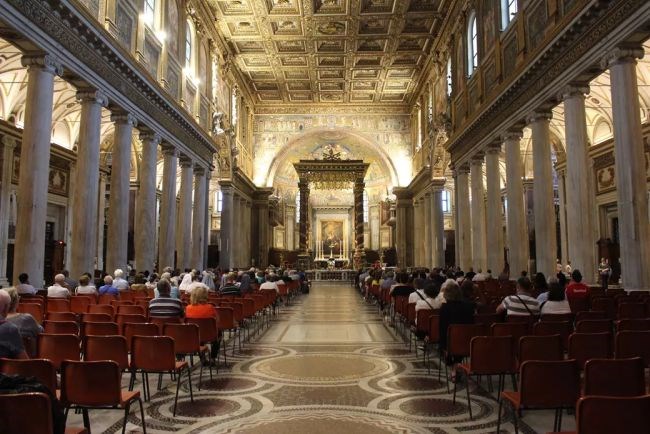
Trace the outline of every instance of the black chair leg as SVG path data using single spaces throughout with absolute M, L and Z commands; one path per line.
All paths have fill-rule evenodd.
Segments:
M 501 418 L 503 401 L 501 401 L 499 403 L 498 412 L 497 427 L 497 431 L 496 429 L 497 434 L 500 432 Z
M 512 413 L 513 419 L 513 423 L 515 431 L 515 434 L 518 434 L 518 419 L 519 415 L 514 406 L 511 406 Z
M 143 434 L 146 434 L 146 427 L 145 416 L 144 412 L 143 401 L 139 398 L 137 398 L 140 408 L 141 419 L 142 421 Z
M 176 413 L 178 397 L 181 383 L 181 377 L 180 372 L 177 376 L 177 385 L 176 389 L 175 396 L 173 411 L 173 415 L 175 418 Z M 190 383 L 191 385 L 191 380 Z
M 188 366 L 187 370 L 188 372 L 188 377 L 189 381 L 188 383 L 190 394 L 192 404 L 194 402 L 193 397 L 193 392 L 191 380 L 191 371 Z M 180 377 L 180 372 L 179 374 L 179 379 Z
M 88 433 L 90 433 L 91 429 L 90 421 L 89 418 L 88 409 L 84 408 L 83 407 L 82 411 L 84 427 L 88 430 Z
M 125 434 L 126 427 L 128 419 L 128 414 L 129 416 L 131 402 L 130 401 L 125 404 L 124 415 L 123 423 L 122 434 Z
M 466 384 L 467 403 L 468 407 L 470 420 L 472 419 L 472 413 L 470 395 L 470 375 L 468 374 L 465 376 Z

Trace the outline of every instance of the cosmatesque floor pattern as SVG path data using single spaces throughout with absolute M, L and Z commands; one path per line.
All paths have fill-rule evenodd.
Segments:
M 152 400 L 145 404 L 147 431 L 151 433 L 323 434 L 444 433 L 492 433 L 496 431 L 498 404 L 483 381 L 482 388 L 471 382 L 473 417 L 470 421 L 463 389 L 454 405 L 443 376 L 439 382 L 435 363 L 429 375 L 420 355 L 416 357 L 375 306 L 365 303 L 354 288 L 344 284 L 314 283 L 310 294 L 297 297 L 272 320 L 270 328 L 262 330 L 231 357 L 232 345 L 228 350 L 228 368 L 222 369 L 210 380 L 205 371 L 202 390 L 197 391 L 198 365 L 193 372 L 194 402 L 190 402 L 187 380 L 182 383 L 176 417 L 171 416 L 176 383 L 165 376 L 161 390 L 157 392 L 157 376 L 150 376 Z M 121 433 L 121 411 L 97 410 L 90 413 L 93 433 Z M 552 431 L 552 412 L 526 412 L 519 432 L 531 433 Z M 130 414 L 126 432 L 142 432 L 139 410 L 136 404 Z M 565 416 L 563 430 L 574 429 L 573 416 Z M 500 432 L 514 432 L 510 420 L 507 416 Z M 82 425 L 80 415 L 70 414 L 69 425 Z M 142 390 L 139 381 L 135 390 Z

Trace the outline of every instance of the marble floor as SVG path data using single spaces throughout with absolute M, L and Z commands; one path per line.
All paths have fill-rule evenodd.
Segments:
M 171 413 L 176 384 L 166 376 L 159 392 L 152 378 L 152 400 L 145 404 L 147 431 L 153 433 L 249 433 L 254 434 L 344 433 L 348 434 L 417 433 L 495 433 L 498 406 L 492 394 L 471 382 L 473 419 L 470 420 L 465 399 L 459 399 L 454 406 L 445 380 L 438 381 L 437 369 L 428 373 L 420 354 L 417 358 L 374 305 L 366 304 L 353 288 L 346 284 L 314 283 L 310 294 L 297 297 L 272 320 L 270 327 L 262 331 L 231 357 L 229 348 L 228 367 L 206 381 L 205 372 L 202 390 L 194 389 L 194 403 L 190 402 L 186 380 L 182 385 L 176 418 Z M 553 411 L 525 412 L 520 433 L 552 432 Z M 93 433 L 121 432 L 121 411 L 102 411 L 90 413 Z M 129 417 L 127 432 L 142 432 L 137 405 Z M 573 417 L 565 415 L 563 430 L 574 429 Z M 81 425 L 81 416 L 70 414 L 69 425 Z M 500 432 L 513 432 L 513 425 L 507 418 Z M 193 384 L 199 379 L 196 366 Z

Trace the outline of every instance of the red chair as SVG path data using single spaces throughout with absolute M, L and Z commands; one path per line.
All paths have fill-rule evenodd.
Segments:
M 63 298 L 47 298 L 47 312 L 71 312 L 70 305 L 70 300 Z
M 82 315 L 82 322 L 113 322 L 113 318 L 111 315 L 104 313 L 86 313 Z
M 582 320 L 577 323 L 576 328 L 576 332 L 581 333 L 607 333 L 612 331 L 612 321 L 609 319 L 594 319 L 590 320 Z
M 560 335 L 562 340 L 563 347 L 564 349 L 568 348 L 568 338 L 572 331 L 572 323 L 565 321 L 541 321 L 533 325 L 533 335 L 538 336 L 545 336 Z
M 644 303 L 638 302 L 625 302 L 618 305 L 617 312 L 617 317 L 619 320 L 624 319 L 641 319 L 646 318 L 646 307 Z
M 82 325 L 82 336 L 103 336 L 120 335 L 120 329 L 116 323 L 108 322 L 83 322 Z
M 99 296 L 98 300 L 98 304 L 107 305 L 111 305 L 111 301 L 118 300 L 118 297 L 114 295 L 108 294 L 103 294 Z
M 623 319 L 616 322 L 616 330 L 620 332 L 621 331 L 650 331 L 650 318 L 645 318 L 643 319 Z
M 597 311 L 601 311 L 605 312 L 606 318 L 613 320 L 616 316 L 616 307 L 614 299 L 610 297 L 601 297 L 597 298 L 593 298 L 591 302 L 591 306 L 592 310 Z
M 116 362 L 108 360 L 101 361 L 63 361 L 61 371 L 61 404 L 68 409 L 81 409 L 83 414 L 85 427 L 90 431 L 90 423 L 88 415 L 88 409 L 124 409 L 124 414 L 122 434 L 124 434 L 131 406 L 134 402 L 138 402 L 140 406 L 140 415 L 144 434 L 146 434 L 146 426 L 143 405 L 139 392 L 123 391 L 121 387 L 121 375 L 120 368 Z
M 595 311 L 591 310 L 593 311 L 587 311 L 577 312 L 575 316 L 575 321 L 576 325 L 579 321 L 585 320 L 598 319 L 607 319 L 606 312 L 602 311 Z
M 115 314 L 115 312 L 114 307 L 109 304 L 97 304 L 95 305 L 90 305 L 88 308 L 88 313 L 97 313 L 106 314 L 113 318 Z M 100 300 L 101 302 L 101 297 Z
M 193 403 L 193 397 L 191 377 L 191 372 L 186 361 L 176 361 L 176 355 L 174 339 L 167 336 L 134 336 L 132 340 L 131 377 L 131 385 L 134 383 L 136 372 L 141 372 L 143 377 L 143 389 L 145 400 L 150 399 L 150 393 L 148 385 L 148 373 L 174 373 L 177 379 L 176 392 L 173 410 L 173 415 L 175 418 L 182 371 L 187 370 L 189 388 L 191 401 Z
M 179 317 L 150 317 L 149 321 L 159 326 L 160 334 L 162 335 L 165 324 L 182 324 L 185 322 L 183 318 Z
M 471 342 L 472 338 L 479 336 L 485 336 L 487 328 L 481 324 L 451 324 L 448 329 L 447 348 L 445 352 L 445 357 L 460 357 L 465 358 L 470 356 Z M 446 371 L 447 376 L 447 366 L 445 363 Z
M 116 316 L 116 322 L 120 330 L 123 330 L 124 324 L 129 323 L 146 323 L 147 319 L 144 315 L 140 314 L 132 314 L 118 313 Z
M 34 303 L 19 303 L 17 308 L 17 312 L 30 314 L 40 325 L 43 321 L 44 317 L 44 313 L 43 308 L 40 304 Z
M 101 336 L 90 335 L 84 337 L 84 360 L 89 361 L 93 361 L 110 360 L 116 362 L 122 372 L 127 371 L 129 367 L 128 351 L 125 337 L 117 335 Z
M 208 347 L 200 344 L 199 327 L 195 324 L 164 324 L 164 335 L 174 339 L 176 355 L 184 358 L 189 355 L 190 357 L 190 367 L 194 366 L 193 358 L 195 354 L 198 357 L 200 365 L 200 370 L 198 386 L 198 390 L 201 390 L 203 366 L 202 359 L 208 360 Z M 212 380 L 212 366 L 210 366 L 210 377 Z
M 56 369 L 50 360 L 44 359 L 0 359 L 0 372 L 7 375 L 20 375 L 26 377 L 35 377 L 41 383 L 49 389 L 52 394 L 56 394 L 57 386 Z
M 146 313 L 144 308 L 141 306 L 130 304 L 123 304 L 117 306 L 117 311 L 118 315 L 123 314 L 133 314 L 145 316 Z
M 567 432 L 561 433 L 550 433 L 554 434 L 648 434 L 648 414 L 650 414 L 650 395 L 635 397 L 616 397 L 588 396 L 579 399 L 577 404 L 576 431 L 572 433 Z
M 501 393 L 501 400 L 499 404 L 497 427 L 496 431 L 500 432 L 502 406 L 504 402 L 508 402 L 512 410 L 513 422 L 516 434 L 518 431 L 518 413 L 524 409 L 555 409 L 554 430 L 561 431 L 563 409 L 573 408 L 580 394 L 580 384 L 579 367 L 575 360 L 566 360 L 564 361 L 528 361 L 522 364 L 520 370 L 520 377 L 519 392 L 505 391 Z
M 46 393 L 30 393 L 12 394 L 0 395 L 0 432 L 3 434 L 48 434 L 54 432 L 54 425 L 52 416 L 51 399 Z M 84 428 L 71 428 L 65 427 L 65 434 L 86 434 L 89 432 Z
M 440 321 L 439 318 L 439 314 L 433 314 L 429 316 L 429 329 L 428 334 L 425 338 L 425 346 L 424 350 L 425 356 L 429 357 L 426 363 L 427 363 L 428 373 L 430 374 L 431 370 L 430 369 L 431 360 L 430 359 L 430 353 L 428 350 L 428 345 L 438 344 L 439 342 L 440 327 L 439 326 Z M 438 361 L 440 369 L 442 365 L 442 352 L 438 350 L 439 359 Z
M 80 314 L 86 313 L 89 306 L 95 302 L 91 297 L 87 296 L 72 296 L 70 299 L 70 309 L 73 313 Z
M 508 336 L 503 337 L 487 336 L 478 336 L 471 339 L 469 364 L 459 364 L 456 369 L 462 372 L 466 380 L 467 404 L 470 419 L 472 419 L 472 413 L 470 395 L 470 379 L 472 375 L 480 376 L 485 375 L 491 377 L 493 375 L 498 375 L 498 397 L 504 388 L 505 376 L 507 374 L 513 375 L 516 371 L 514 356 L 512 350 L 513 346 L 512 337 Z M 454 383 L 453 402 L 455 406 L 458 383 L 458 377 Z
M 518 362 L 520 366 L 525 362 L 530 360 L 553 361 L 558 361 L 563 360 L 564 356 L 562 345 L 562 339 L 560 335 L 548 335 L 546 336 L 524 336 L 520 338 L 518 348 Z
M 483 324 L 487 327 L 491 327 L 492 325 L 501 321 L 502 315 L 494 313 L 480 313 L 474 315 L 474 324 Z
M 646 367 L 650 367 L 650 331 L 621 331 L 616 334 L 615 351 L 616 359 L 625 358 L 640 357 L 644 360 L 644 364 Z
M 612 338 L 610 333 L 573 333 L 569 338 L 569 342 L 568 355 L 569 359 L 575 359 L 582 371 L 586 362 L 591 359 L 604 359 L 611 358 L 612 352 Z
M 77 315 L 71 312 L 48 312 L 46 316 L 46 319 L 52 321 L 66 321 L 75 322 L 77 319 Z
M 139 335 L 140 336 L 156 336 L 160 334 L 160 331 L 158 325 L 151 323 L 125 323 L 122 329 L 122 335 L 126 338 L 127 344 L 127 348 L 130 353 L 131 349 L 131 345 L 133 336 Z
M 53 334 L 70 334 L 79 335 L 79 327 L 76 322 L 68 321 L 53 321 L 47 320 L 43 322 L 44 333 Z
M 576 315 L 574 313 L 552 314 L 541 314 L 540 321 L 545 322 L 549 321 L 552 322 L 556 322 L 560 321 L 562 322 L 566 321 L 573 324 Z
M 627 359 L 592 359 L 588 361 L 585 366 L 583 395 L 618 396 L 637 396 L 644 395 L 646 390 L 644 368 L 643 360 L 639 357 Z
M 512 336 L 513 340 L 513 350 L 515 353 L 517 357 L 518 345 L 520 338 L 529 334 L 529 324 L 526 322 L 513 322 L 509 323 L 496 323 L 491 326 L 490 331 L 492 336 Z
M 45 359 L 49 359 L 57 370 L 60 370 L 62 360 L 80 360 L 80 340 L 78 336 L 73 334 L 64 335 L 48 334 L 43 333 L 38 336 L 38 358 Z

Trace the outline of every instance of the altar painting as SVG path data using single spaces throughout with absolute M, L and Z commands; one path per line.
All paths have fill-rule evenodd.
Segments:
M 344 239 L 343 226 L 343 221 L 338 221 L 327 220 L 321 221 L 322 251 L 324 256 L 335 257 L 342 256 Z

